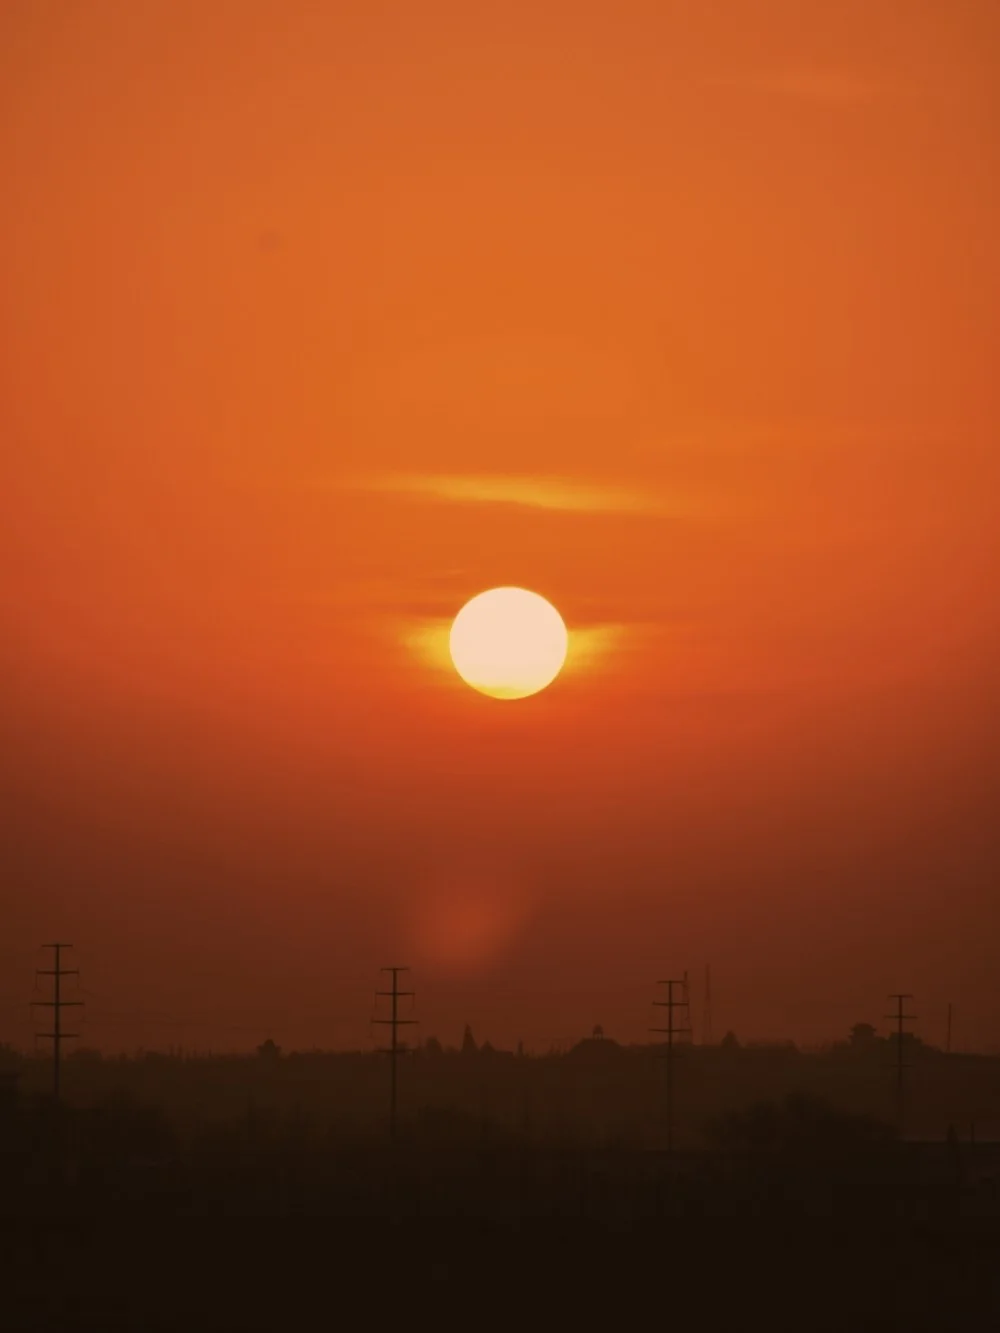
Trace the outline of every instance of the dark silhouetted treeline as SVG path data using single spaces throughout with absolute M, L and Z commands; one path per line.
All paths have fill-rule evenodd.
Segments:
M 532 1133 L 454 1108 L 425 1108 L 403 1120 L 392 1142 L 381 1119 L 368 1124 L 294 1110 L 249 1107 L 236 1117 L 173 1122 L 162 1109 L 122 1091 L 91 1105 L 58 1104 L 44 1095 L 25 1097 L 9 1091 L 0 1106 L 0 1197 L 7 1216 L 201 1216 L 464 1217 L 510 1222 L 526 1217 L 578 1218 L 616 1225 L 686 1216 L 895 1216 L 932 1220 L 997 1214 L 1000 1145 L 960 1142 L 956 1134 L 938 1144 L 903 1143 L 886 1122 L 801 1094 L 718 1115 L 704 1125 L 702 1147 L 666 1153 L 626 1139 L 598 1141 L 569 1131 Z
M 399 1073 L 400 1114 L 403 1120 L 446 1109 L 468 1119 L 487 1121 L 530 1141 L 567 1134 L 595 1144 L 622 1142 L 653 1149 L 663 1144 L 665 1117 L 665 1064 L 660 1047 L 625 1047 L 607 1038 L 586 1039 L 564 1055 L 528 1056 L 496 1051 L 467 1040 L 463 1050 L 445 1051 L 433 1039 L 404 1056 Z M 375 1053 L 283 1052 L 266 1040 L 253 1055 L 189 1056 L 151 1053 L 109 1058 L 83 1049 L 64 1060 L 62 1084 L 65 1099 L 72 1105 L 89 1106 L 121 1094 L 162 1111 L 171 1123 L 184 1127 L 270 1115 L 375 1132 L 384 1127 L 388 1106 L 388 1059 Z M 706 1124 L 755 1104 L 803 1094 L 843 1112 L 895 1121 L 897 1108 L 893 1045 L 865 1038 L 818 1053 L 805 1053 L 792 1046 L 742 1047 L 732 1039 L 715 1047 L 681 1047 L 674 1058 L 674 1143 L 690 1150 L 706 1145 Z M 947 1055 L 912 1041 L 906 1052 L 904 1137 L 943 1141 L 951 1129 L 961 1140 L 1000 1138 L 1000 1059 L 974 1055 Z M 51 1081 L 50 1064 L 43 1058 L 29 1059 L 0 1051 L 0 1080 L 6 1068 L 23 1096 L 44 1093 Z

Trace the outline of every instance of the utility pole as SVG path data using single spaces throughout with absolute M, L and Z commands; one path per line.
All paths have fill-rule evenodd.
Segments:
M 687 969 L 685 969 L 682 979 L 682 1004 L 686 1011 L 688 1019 L 690 1036 L 691 1041 L 693 1042 L 693 1014 L 691 1006 L 691 996 L 689 976 Z
M 710 964 L 705 965 L 705 981 L 703 1011 L 702 1046 L 711 1046 L 713 1041 L 712 1005 L 711 988 L 711 975 Z
M 658 985 L 667 986 L 667 1000 L 653 1002 L 655 1007 L 663 1007 L 667 1009 L 667 1027 L 650 1028 L 651 1032 L 665 1034 L 667 1039 L 666 1044 L 666 1112 L 667 1152 L 671 1155 L 673 1148 L 673 1076 L 674 1037 L 691 1034 L 686 973 L 684 978 L 657 981 Z M 688 1020 L 686 1024 L 675 1024 L 674 1015 L 676 1009 L 683 1009 L 687 1012 Z M 682 998 L 676 999 L 674 993 L 675 986 L 680 988 Z
M 34 1001 L 33 1004 L 42 1007 L 53 1008 L 53 1022 L 52 1031 L 36 1034 L 53 1041 L 53 1097 L 58 1102 L 60 1095 L 60 1077 L 61 1045 L 64 1040 L 77 1037 L 79 1033 L 67 1032 L 62 1030 L 61 1013 L 62 1009 L 68 1007 L 81 1007 L 83 1002 L 63 999 L 61 995 L 61 981 L 63 977 L 79 975 L 79 969 L 64 969 L 61 965 L 62 950 L 72 948 L 71 944 L 56 942 L 41 947 L 54 950 L 54 967 L 50 969 L 36 969 L 36 975 L 53 977 L 53 999 L 49 1001 Z
M 903 1070 L 907 1067 L 904 1062 L 904 1038 L 907 1034 L 904 1025 L 907 1021 L 915 1021 L 916 1016 L 904 1013 L 904 1000 L 914 998 L 910 993 L 894 993 L 889 996 L 889 1000 L 895 1000 L 897 1004 L 896 1013 L 884 1016 L 896 1022 L 896 1086 L 897 1120 L 899 1135 L 902 1140 L 904 1128 L 904 1077 Z
M 397 1125 L 397 1063 L 399 1056 L 406 1051 L 405 1044 L 399 1043 L 398 1030 L 400 1026 L 416 1024 L 417 1020 L 400 1018 L 398 1014 L 398 1002 L 400 998 L 414 996 L 413 990 L 400 990 L 398 983 L 400 973 L 409 971 L 408 967 L 384 967 L 381 971 L 392 975 L 392 990 L 375 992 L 377 996 L 391 998 L 391 1017 L 384 1019 L 375 1019 L 377 1023 L 391 1027 L 391 1045 L 387 1048 L 381 1048 L 381 1052 L 390 1056 L 391 1081 L 390 1086 L 390 1138 L 394 1141 L 396 1137 Z

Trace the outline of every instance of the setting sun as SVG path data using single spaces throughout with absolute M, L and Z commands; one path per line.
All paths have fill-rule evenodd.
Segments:
M 560 614 L 546 599 L 535 593 L 521 588 L 505 587 L 489 590 L 471 599 L 458 614 L 451 629 L 450 650 L 453 663 L 463 680 L 478 691 L 496 698 L 511 699 L 523 698 L 541 691 L 555 679 L 564 665 L 568 648 L 568 632 Z

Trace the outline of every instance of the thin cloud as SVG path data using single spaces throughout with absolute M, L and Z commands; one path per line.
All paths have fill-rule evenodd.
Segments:
M 844 70 L 803 67 L 780 70 L 749 77 L 716 80 L 730 87 L 738 87 L 755 92 L 823 105 L 848 107 L 872 104 L 887 91 L 885 83 Z
M 390 474 L 380 477 L 363 479 L 355 484 L 361 489 L 388 494 L 402 495 L 455 503 L 502 505 L 555 511 L 598 514 L 661 514 L 671 512 L 687 512 L 691 506 L 683 502 L 668 504 L 664 497 L 650 492 L 606 485 L 584 485 L 566 478 L 475 474 Z
M 847 105 L 870 103 L 876 99 L 880 90 L 873 82 L 845 71 L 812 69 L 787 70 L 762 81 L 762 89 L 796 98 L 820 103 Z

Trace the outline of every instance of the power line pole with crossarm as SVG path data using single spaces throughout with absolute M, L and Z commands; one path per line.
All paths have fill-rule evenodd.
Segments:
M 390 1138 L 395 1141 L 397 1129 L 397 1066 L 399 1056 L 407 1051 L 406 1044 L 399 1041 L 398 1030 L 401 1026 L 416 1024 L 417 1020 L 400 1018 L 398 1011 L 399 998 L 415 996 L 413 990 L 399 990 L 399 973 L 408 972 L 408 967 L 382 967 L 382 973 L 390 973 L 392 977 L 392 990 L 375 992 L 377 996 L 391 999 L 391 1017 L 374 1020 L 377 1024 L 391 1026 L 391 1045 L 387 1048 L 381 1048 L 382 1052 L 390 1056 L 390 1109 L 389 1118 Z
M 898 1132 L 902 1139 L 904 1131 L 904 1070 L 907 1066 L 904 1061 L 904 1040 L 907 1035 L 904 1024 L 909 1021 L 914 1021 L 916 1016 L 904 1013 L 905 1000 L 914 998 L 910 993 L 893 993 L 888 998 L 897 1002 L 896 1012 L 884 1017 L 895 1020 L 897 1027 L 895 1035 L 896 1041 L 896 1105 Z
M 667 1000 L 653 1002 L 656 1007 L 667 1008 L 667 1026 L 654 1028 L 649 1031 L 666 1035 L 666 1145 L 668 1154 L 673 1152 L 673 1076 L 674 1038 L 686 1035 L 690 1038 L 691 1030 L 687 978 L 685 973 L 685 978 L 662 980 L 656 984 L 667 987 Z M 674 1022 L 674 1010 L 684 1010 L 687 1022 L 680 1024 Z M 674 987 L 680 988 L 681 998 L 674 998 Z
M 32 1001 L 33 1005 L 53 1009 L 53 1020 L 52 1031 L 36 1034 L 40 1037 L 53 1040 L 53 1097 L 58 1101 L 60 1094 L 61 1045 L 64 1040 L 76 1037 L 80 1034 L 64 1031 L 62 1027 L 61 1014 L 64 1008 L 82 1006 L 83 1002 L 63 999 L 61 993 L 61 981 L 63 977 L 79 975 L 79 969 L 66 969 L 61 966 L 61 957 L 63 949 L 71 949 L 72 945 L 60 942 L 41 946 L 54 951 L 54 967 L 50 969 L 36 969 L 36 975 L 53 977 L 53 999 L 48 1001 Z

